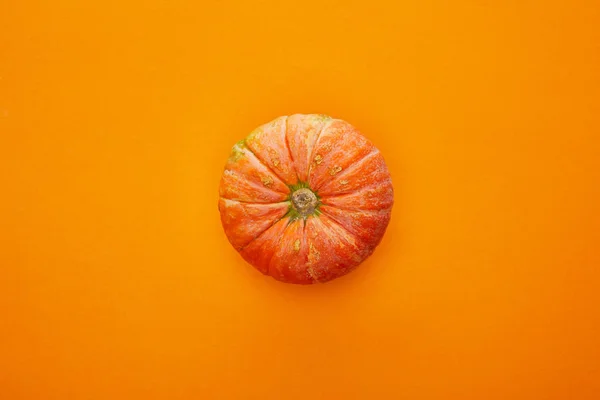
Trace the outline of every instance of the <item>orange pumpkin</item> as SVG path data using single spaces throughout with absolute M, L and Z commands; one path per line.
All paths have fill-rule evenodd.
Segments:
M 315 114 L 307 115 L 296 114 L 288 117 L 280 117 L 256 129 L 245 139 L 234 145 L 221 179 L 219 207 L 223 226 L 229 241 L 245 259 L 263 273 L 283 282 L 306 284 L 328 281 L 346 274 L 371 255 L 383 236 L 390 219 L 393 202 L 393 189 L 389 172 L 381 154 L 375 146 L 346 121 Z

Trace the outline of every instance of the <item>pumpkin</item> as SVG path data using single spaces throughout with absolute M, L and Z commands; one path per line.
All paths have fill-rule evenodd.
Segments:
M 386 163 L 377 148 L 349 123 L 323 115 L 312 114 L 308 115 L 297 114 L 278 118 L 256 129 L 245 139 L 235 144 L 225 167 L 220 184 L 219 209 L 222 223 L 228 240 L 244 259 L 260 271 L 280 281 L 297 284 L 309 284 L 329 281 L 348 273 L 369 257 L 380 242 L 390 221 L 393 198 L 393 187 Z

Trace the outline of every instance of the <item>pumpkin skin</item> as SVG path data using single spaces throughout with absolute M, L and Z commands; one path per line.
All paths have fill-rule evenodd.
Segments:
M 298 284 L 310 284 L 329 281 L 344 275 L 353 270 L 372 253 L 381 240 L 390 220 L 393 203 L 393 188 L 389 172 L 381 153 L 355 128 L 345 121 L 318 114 L 297 114 L 278 118 L 256 129 L 245 139 L 235 145 L 225 167 L 220 184 L 219 208 L 222 222 L 228 240 L 247 262 L 263 273 L 283 282 Z

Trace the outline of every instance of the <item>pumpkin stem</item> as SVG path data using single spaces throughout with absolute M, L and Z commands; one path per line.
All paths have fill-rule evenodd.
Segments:
M 307 188 L 302 188 L 293 192 L 291 196 L 292 203 L 294 208 L 301 217 L 305 218 L 315 213 L 316 208 L 318 205 L 318 199 L 314 192 Z

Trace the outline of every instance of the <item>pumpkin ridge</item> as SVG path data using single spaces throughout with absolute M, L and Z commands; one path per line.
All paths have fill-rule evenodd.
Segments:
M 337 205 L 322 204 L 321 206 L 326 210 L 328 208 L 339 210 L 341 211 L 358 212 L 369 214 L 382 214 L 386 213 L 391 212 L 393 206 L 387 207 L 389 208 L 375 209 L 362 209 L 345 207 L 341 207 Z M 327 213 L 328 217 L 332 217 L 330 213 Z
M 341 276 L 345 275 L 355 269 L 366 257 L 360 254 L 361 250 L 368 250 L 362 241 L 356 240 L 355 236 L 349 234 L 330 218 L 324 215 L 314 227 L 319 231 L 319 237 L 323 240 L 318 240 L 317 252 L 322 252 L 321 257 L 316 259 L 314 263 L 309 262 L 307 266 L 307 270 L 316 266 L 320 279 L 316 280 L 320 283 L 325 283 Z M 325 266 L 322 261 L 324 257 L 332 256 L 332 260 L 336 260 L 332 266 Z M 328 246 L 333 246 L 326 248 L 321 246 L 322 243 Z M 359 259 L 349 256 L 354 253 Z M 321 273 L 325 274 L 320 277 Z M 344 268 L 341 267 L 345 264 Z
M 308 258 L 308 254 L 307 252 L 306 257 L 303 261 L 304 264 L 306 268 L 306 272 L 311 280 L 315 283 L 321 283 L 314 277 L 314 272 L 310 266 L 307 266 Z M 308 246 L 307 233 L 306 234 L 307 226 L 307 221 L 305 218 L 303 222 L 302 241 L 302 245 L 304 246 Z
M 353 207 L 361 210 L 377 210 L 387 208 L 393 206 L 394 200 L 394 194 L 391 182 L 388 181 L 381 184 L 370 185 L 362 188 L 358 191 L 351 193 L 345 193 L 341 195 L 328 197 L 324 197 L 322 202 L 324 205 L 337 206 L 341 205 L 340 209 L 344 208 Z
M 307 181 L 309 180 L 310 174 L 312 167 L 312 160 L 314 156 L 314 154 L 317 148 L 318 143 L 324 131 L 331 126 L 332 123 L 338 119 L 333 119 L 328 120 L 321 128 L 314 142 L 313 148 L 311 149 L 311 153 L 308 159 L 308 162 Z
M 268 227 L 263 231 L 261 232 L 249 242 L 238 250 L 241 252 L 242 251 L 256 240 L 263 235 L 272 228 L 278 223 L 285 218 L 289 216 L 288 215 L 287 213 L 282 216 L 282 217 L 275 221 Z
M 252 232 L 248 232 L 243 241 L 240 234 L 233 237 L 228 237 L 232 245 L 237 249 L 244 247 L 260 234 L 270 227 L 275 221 L 279 221 L 286 214 L 288 206 L 284 203 L 245 203 L 223 198 L 221 198 L 218 207 L 220 211 L 225 211 L 222 215 L 221 221 L 232 229 L 238 230 L 242 227 L 247 225 L 250 220 Z M 232 210 L 236 218 L 226 218 L 228 210 Z
M 353 207 L 344 207 L 337 205 L 326 204 L 322 204 L 323 207 L 329 208 L 333 208 L 344 211 L 362 212 L 367 213 L 371 213 L 375 214 L 379 212 L 383 213 L 384 212 L 390 212 L 393 208 L 393 204 L 390 206 L 386 208 L 376 209 L 365 209 Z M 343 195 L 349 194 L 353 194 L 351 193 L 346 193 Z
M 270 205 L 275 204 L 286 203 L 290 201 L 288 199 L 276 202 L 267 202 L 263 203 L 259 202 L 243 201 L 235 199 L 230 199 L 226 197 L 222 196 L 219 196 L 220 198 L 221 199 L 229 201 L 232 201 L 244 204 L 264 205 Z
M 288 125 L 289 117 L 286 117 L 285 126 L 285 138 L 284 140 L 288 153 L 294 173 L 296 176 L 296 183 L 300 182 L 300 180 L 293 156 L 290 145 L 289 146 Z
M 282 183 L 286 186 L 288 186 L 288 184 L 284 179 L 280 177 L 276 171 L 274 170 L 249 147 L 246 143 L 245 139 L 241 142 L 245 149 L 246 149 L 264 166 Z
M 329 218 L 333 223 L 346 232 L 358 243 L 362 245 L 366 245 L 364 241 L 362 240 L 355 234 L 349 230 L 342 224 L 333 216 L 329 213 L 328 213 L 324 210 L 320 211 Z
M 364 190 L 366 190 L 370 189 L 374 187 L 380 186 L 386 183 L 386 179 L 382 181 L 374 182 L 369 184 L 350 191 L 338 194 L 337 194 L 324 195 L 320 197 L 324 200 L 334 198 L 341 197 L 349 195 L 353 195 L 358 193 Z M 391 181 L 388 177 L 387 181 L 391 186 Z
M 276 252 L 272 251 L 271 253 L 267 263 L 266 262 L 267 268 L 267 274 L 265 275 L 271 276 L 271 269 L 274 256 L 275 258 Z M 277 247 L 279 247 L 282 240 L 284 236 L 284 232 L 290 227 L 289 221 L 281 235 L 278 239 L 277 242 Z M 269 229 L 270 229 L 282 220 L 282 219 L 286 217 L 284 216 L 270 227 Z
M 338 174 L 332 177 L 328 180 L 323 183 L 318 189 L 321 190 L 326 189 L 328 185 L 338 180 L 346 175 L 350 172 L 352 172 L 363 165 L 362 163 L 370 157 L 375 156 L 380 153 L 378 149 L 373 145 L 373 150 L 365 155 L 361 158 L 346 168 Z M 362 188 L 358 188 L 354 190 L 356 191 Z M 350 191 L 349 193 L 354 192 Z
M 287 193 L 269 188 L 265 186 L 262 186 L 250 180 L 247 180 L 247 184 L 250 186 L 261 189 L 261 190 L 265 190 L 269 191 L 278 195 L 289 195 L 289 193 Z M 245 179 L 247 175 L 240 172 L 234 169 L 230 168 L 226 168 L 225 171 L 229 171 L 234 175 L 235 175 L 240 178 Z M 236 199 L 230 199 L 224 196 L 219 196 L 232 201 Z M 273 203 L 271 202 L 264 202 L 267 203 Z
M 225 167 L 225 170 L 229 170 L 234 172 L 239 176 L 252 176 L 237 162 L 244 156 L 248 162 L 255 163 L 262 167 L 273 176 L 267 176 L 271 179 L 276 179 L 278 184 L 285 186 L 288 186 L 275 172 L 258 157 L 246 143 L 246 139 L 242 139 L 233 146 L 229 160 Z M 274 189 L 264 184 L 264 187 L 276 193 L 288 194 L 287 192 Z
M 270 276 L 276 269 L 281 275 L 281 268 L 276 268 L 283 263 L 288 262 L 296 267 L 296 271 L 306 273 L 306 257 L 308 252 L 306 246 L 306 240 L 305 236 L 306 226 L 305 220 L 297 220 L 297 224 L 295 227 L 291 220 L 286 226 L 281 234 L 282 240 L 277 243 L 278 249 L 273 252 L 273 256 L 269 261 L 267 269 Z M 293 230 L 298 230 L 295 242 L 289 241 L 287 245 L 293 244 L 294 248 L 293 252 L 289 252 L 289 247 L 284 247 L 283 238 L 288 237 L 289 232 Z M 303 282 L 303 284 L 314 283 L 314 282 Z M 288 280 L 282 279 L 283 282 L 289 282 Z M 301 258 L 300 253 L 305 256 Z

